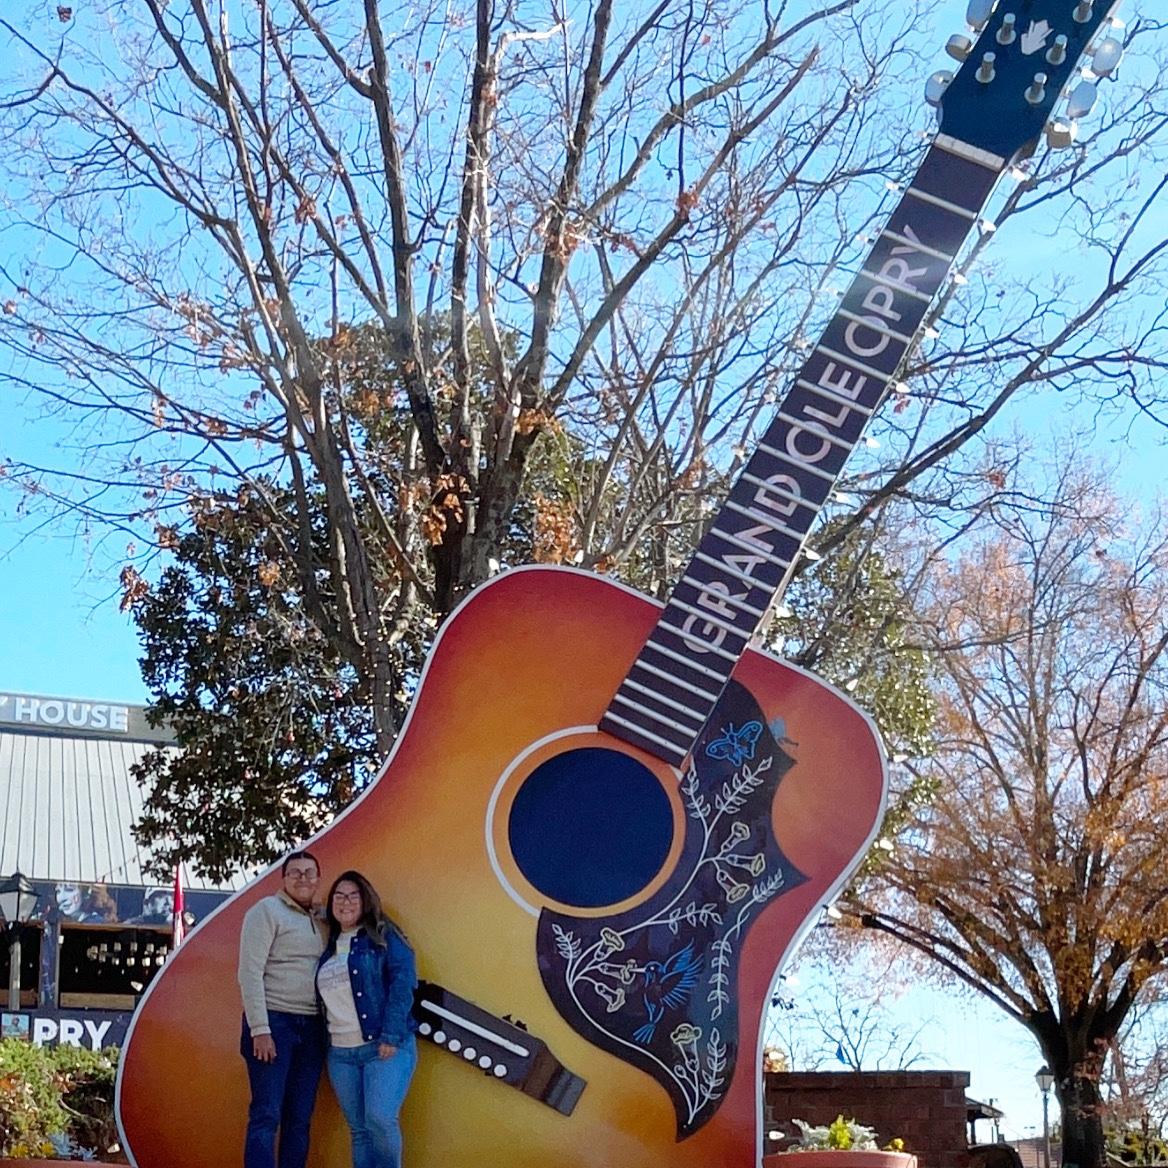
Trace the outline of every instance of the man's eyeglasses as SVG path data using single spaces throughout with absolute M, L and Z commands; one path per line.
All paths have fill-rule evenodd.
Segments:
M 293 880 L 314 881 L 319 880 L 319 873 L 314 869 L 306 869 L 288 868 L 285 873 L 285 878 Z
M 362 897 L 360 892 L 349 893 L 339 892 L 335 892 L 332 898 L 334 902 L 350 904 L 361 904 Z

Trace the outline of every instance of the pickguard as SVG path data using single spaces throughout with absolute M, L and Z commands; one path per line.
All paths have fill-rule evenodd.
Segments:
M 675 1108 L 678 1140 L 695 1133 L 717 1110 L 733 1076 L 739 1052 L 737 970 L 744 936 L 769 902 L 806 879 L 782 854 L 772 830 L 772 805 L 778 785 L 795 760 L 781 747 L 750 691 L 731 680 L 696 743 L 680 788 L 685 812 L 685 840 L 673 874 L 652 898 L 631 910 L 606 917 L 580 917 L 544 908 L 537 929 L 538 963 L 544 986 L 562 1017 L 588 1041 L 654 1077 L 668 1092 Z

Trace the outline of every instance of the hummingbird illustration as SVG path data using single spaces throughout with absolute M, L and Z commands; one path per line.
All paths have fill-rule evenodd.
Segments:
M 668 1009 L 674 1009 L 684 1004 L 697 982 L 702 964 L 702 957 L 694 953 L 692 940 L 685 948 L 667 958 L 664 962 L 650 961 L 644 965 L 643 1001 L 648 1020 L 635 1031 L 633 1036 L 636 1041 L 646 1045 L 652 1041 L 656 1027 Z

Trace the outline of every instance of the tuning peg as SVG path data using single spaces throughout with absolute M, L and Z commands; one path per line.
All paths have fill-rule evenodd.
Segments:
M 996 58 L 995 54 L 991 52 L 986 52 L 983 57 L 975 76 L 977 81 L 984 84 L 992 82 L 995 76 L 995 70 L 994 65 Z
M 1071 146 L 1078 137 L 1078 122 L 1059 118 L 1054 120 L 1047 125 L 1046 130 L 1047 141 L 1051 149 L 1061 149 Z
M 1082 118 L 1090 113 L 1098 97 L 1098 90 L 1095 84 L 1087 80 L 1082 80 L 1071 93 L 1067 110 L 1067 116 L 1072 119 Z
M 945 48 L 946 53 L 957 61 L 962 62 L 969 56 L 972 48 L 972 40 L 967 36 L 960 34 L 955 34 L 949 38 Z
M 1016 21 L 1016 16 L 1012 12 L 1004 16 L 1001 24 L 996 35 L 998 43 L 1005 45 L 1013 43 L 1017 36 L 1015 27 Z
M 1078 0 L 1073 13 L 1073 19 L 1078 23 L 1088 23 L 1093 17 L 1093 0 Z
M 1059 34 L 1055 40 L 1051 47 L 1046 54 L 1046 59 L 1048 63 L 1054 66 L 1060 65 L 1065 61 L 1067 54 L 1067 36 Z
M 1036 73 L 1031 84 L 1025 91 L 1025 98 L 1031 104 L 1036 105 L 1040 104 L 1045 100 L 1046 92 L 1047 75 L 1043 73 Z
M 953 73 L 947 70 L 940 70 L 935 72 L 928 78 L 925 89 L 925 99 L 927 103 L 935 108 L 939 106 L 944 93 L 953 79 Z
M 993 12 L 996 5 L 996 0 L 969 0 L 966 17 L 967 24 L 978 32 L 985 26 Z
M 1101 42 L 1092 56 L 1091 69 L 1097 76 L 1102 77 L 1108 76 L 1119 64 L 1122 58 L 1124 50 L 1122 42 L 1115 38 L 1109 37 Z

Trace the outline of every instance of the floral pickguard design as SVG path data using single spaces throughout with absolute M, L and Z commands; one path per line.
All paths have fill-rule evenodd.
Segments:
M 773 898 L 806 880 L 781 853 L 771 827 L 772 805 L 779 781 L 795 761 L 783 750 L 750 692 L 731 680 L 695 746 L 680 788 L 686 814 L 684 847 L 671 878 L 651 899 L 634 909 L 608 917 L 581 918 L 544 909 L 536 936 L 542 982 L 562 1016 L 589 1041 L 653 1076 L 668 1091 L 676 1110 L 679 1140 L 698 1130 L 717 1110 L 734 1071 L 738 1050 L 737 966 L 742 942 L 753 921 Z

